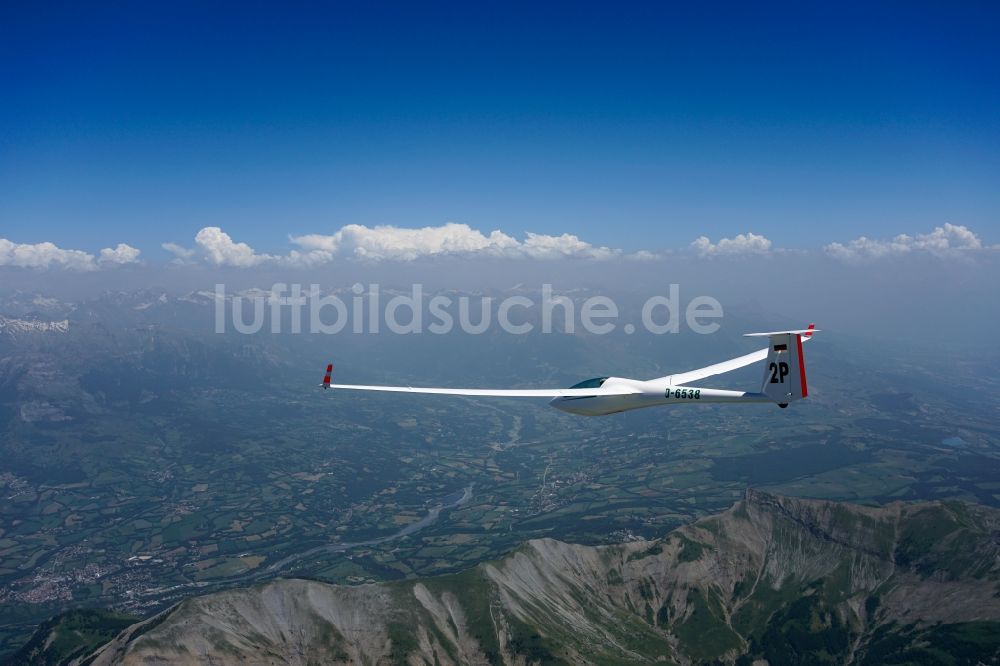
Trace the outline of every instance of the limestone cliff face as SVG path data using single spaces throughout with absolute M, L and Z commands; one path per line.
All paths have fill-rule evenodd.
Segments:
M 797 661 L 865 662 L 889 649 L 888 635 L 903 645 L 925 645 L 935 623 L 974 628 L 1000 619 L 1000 514 L 991 510 L 959 504 L 899 504 L 875 508 L 750 493 L 728 511 L 675 530 L 659 540 L 604 547 L 577 546 L 547 539 L 531 541 L 503 559 L 459 574 L 409 581 L 348 587 L 301 580 L 286 580 L 189 599 L 151 620 L 132 626 L 92 656 L 94 664 L 243 663 L 483 664 L 699 662 L 709 660 L 734 661 L 742 656 Z M 977 638 L 973 648 L 993 657 L 1000 646 Z

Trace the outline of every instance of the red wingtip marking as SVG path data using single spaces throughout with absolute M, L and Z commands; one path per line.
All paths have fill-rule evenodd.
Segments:
M 329 364 L 326 369 L 326 373 L 323 381 L 325 385 L 331 383 L 331 378 L 333 365 Z
M 807 386 L 805 365 L 802 347 L 802 336 L 797 336 L 797 345 L 798 361 L 802 398 L 806 398 L 808 395 L 808 390 Z
M 815 327 L 815 323 L 810 323 L 807 328 L 808 332 L 806 334 L 805 332 L 805 337 L 811 337 L 812 333 L 812 331 Z

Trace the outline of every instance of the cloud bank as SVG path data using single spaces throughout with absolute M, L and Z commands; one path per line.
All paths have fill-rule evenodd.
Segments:
M 486 234 L 465 224 L 448 223 L 437 227 L 406 228 L 389 225 L 370 227 L 354 224 L 345 226 L 332 234 L 311 234 L 290 237 L 290 241 L 299 248 L 284 255 L 259 253 L 246 243 L 236 241 L 219 227 L 204 227 L 195 236 L 195 248 L 187 248 L 175 243 L 164 243 L 162 247 L 173 254 L 179 262 L 187 262 L 197 255 L 215 266 L 246 267 L 271 264 L 299 267 L 312 267 L 343 258 L 372 262 L 385 261 L 409 262 L 428 257 L 448 256 L 547 259 L 574 258 L 600 260 L 619 258 L 649 259 L 655 256 L 646 250 L 628 256 L 621 250 L 591 244 L 569 233 L 556 236 L 527 232 L 523 240 L 519 240 L 498 230 Z
M 643 249 L 630 253 L 614 248 L 592 244 L 573 234 L 550 235 L 528 232 L 520 239 L 498 230 L 485 233 L 466 224 L 448 223 L 443 225 L 414 228 L 385 225 L 371 227 L 354 224 L 344 226 L 331 234 L 307 234 L 288 238 L 295 248 L 284 254 L 260 253 L 245 242 L 236 241 L 218 226 L 203 227 L 195 236 L 193 248 L 167 241 L 160 246 L 173 255 L 175 265 L 201 262 L 220 267 L 251 268 L 265 265 L 294 268 L 309 268 L 343 260 L 370 262 L 410 262 L 430 257 L 494 258 L 528 260 L 553 260 L 568 259 L 598 261 L 616 260 L 659 261 L 670 254 Z M 873 261 L 888 257 L 923 254 L 945 259 L 968 257 L 975 253 L 999 248 L 985 246 L 978 236 L 965 226 L 947 223 L 927 233 L 913 235 L 901 234 L 891 239 L 872 239 L 865 235 L 845 243 L 834 242 L 810 251 L 778 248 L 765 236 L 749 232 L 714 241 L 702 235 L 689 244 L 689 251 L 701 258 L 717 258 L 768 255 L 774 253 L 823 253 L 834 259 L 847 262 Z M 0 265 L 39 269 L 56 268 L 86 271 L 138 263 L 141 250 L 124 243 L 100 250 L 97 257 L 85 251 L 61 248 L 50 242 L 21 244 L 0 238 Z

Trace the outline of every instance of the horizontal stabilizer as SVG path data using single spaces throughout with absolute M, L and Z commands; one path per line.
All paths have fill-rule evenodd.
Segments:
M 768 332 L 748 333 L 743 336 L 746 337 L 764 337 L 789 334 L 794 335 L 802 335 L 805 337 L 809 337 L 814 333 L 819 331 L 821 329 L 816 329 L 811 326 L 809 328 L 805 329 Z

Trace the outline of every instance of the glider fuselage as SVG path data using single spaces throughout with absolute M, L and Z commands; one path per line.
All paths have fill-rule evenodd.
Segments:
M 548 404 L 562 411 L 579 415 L 595 416 L 604 415 L 648 407 L 670 404 L 688 403 L 775 402 L 763 393 L 757 393 L 728 390 L 666 385 L 658 381 L 644 381 L 625 378 L 610 377 L 602 383 L 602 387 L 612 388 L 620 386 L 635 391 L 631 393 L 617 395 L 563 396 L 553 398 Z

